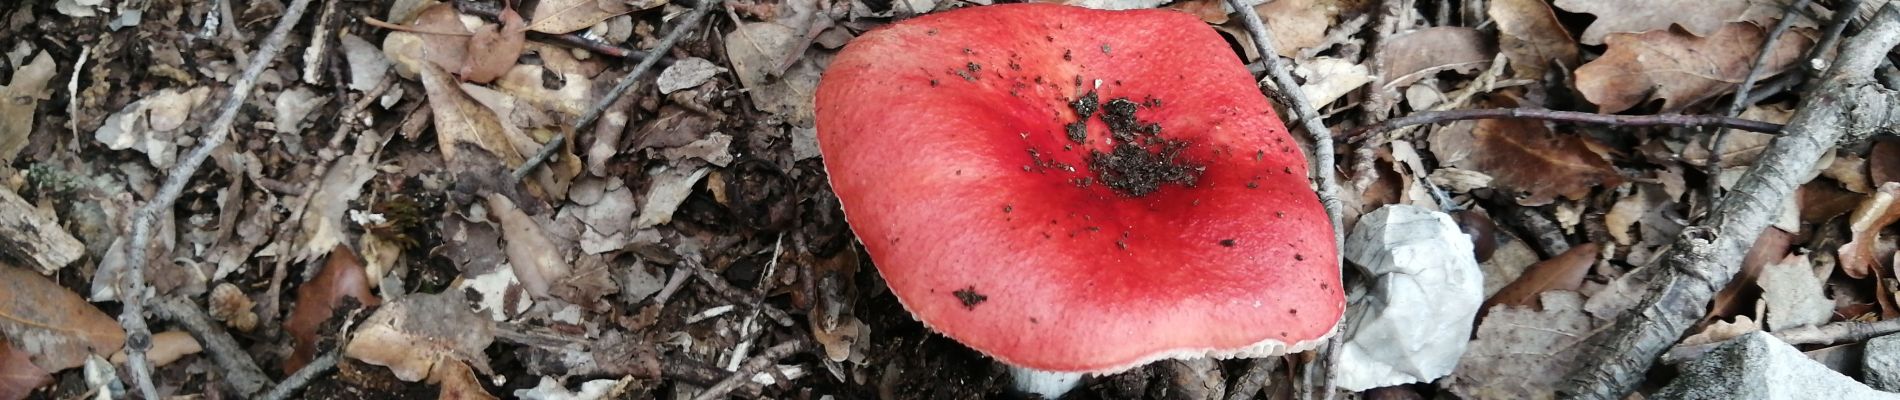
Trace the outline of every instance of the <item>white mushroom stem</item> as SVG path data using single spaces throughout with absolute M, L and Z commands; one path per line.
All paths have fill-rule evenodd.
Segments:
M 1014 366 L 1008 366 L 1014 389 L 1020 392 L 1039 395 L 1045 399 L 1057 399 L 1078 385 L 1084 375 L 1083 373 L 1060 372 L 1039 370 Z

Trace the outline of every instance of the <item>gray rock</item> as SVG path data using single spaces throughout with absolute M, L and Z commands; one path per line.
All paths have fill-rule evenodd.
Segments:
M 1900 399 L 1900 395 L 1877 391 L 1811 360 L 1795 348 L 1766 333 L 1755 332 L 1731 340 L 1698 359 L 1683 365 L 1681 375 L 1651 398 L 1658 399 L 1821 399 L 1839 400 L 1860 399 Z
M 1863 371 L 1863 381 L 1872 388 L 1888 392 L 1900 392 L 1900 334 L 1891 334 L 1870 340 L 1866 345 L 1864 352 Z

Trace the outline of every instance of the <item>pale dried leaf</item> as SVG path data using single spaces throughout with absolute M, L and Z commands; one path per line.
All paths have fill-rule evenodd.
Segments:
M 493 341 L 493 322 L 472 312 L 455 291 L 433 294 L 414 294 L 385 305 L 361 323 L 344 351 L 345 356 L 370 364 L 388 367 L 400 380 L 413 382 L 430 376 L 440 363 L 465 362 L 478 371 L 488 371 L 488 362 L 484 351 Z
M 1374 80 L 1366 66 L 1341 59 L 1330 57 L 1318 57 L 1298 64 L 1293 72 L 1306 82 L 1300 87 L 1311 103 L 1317 105 L 1326 105 Z
M 1379 48 L 1379 56 L 1386 64 L 1380 75 L 1386 86 L 1382 89 L 1403 87 L 1419 79 L 1441 71 L 1473 72 L 1488 66 L 1498 51 L 1490 45 L 1491 39 L 1476 29 L 1461 27 L 1435 27 L 1411 31 L 1392 38 Z
M 688 57 L 679 60 L 661 72 L 657 80 L 656 86 L 661 93 L 669 94 L 679 90 L 695 87 L 705 83 L 713 77 L 728 70 L 704 59 L 695 57 Z
M 1723 321 L 1716 321 L 1710 324 L 1701 331 L 1682 340 L 1677 346 L 1696 346 L 1723 342 L 1745 334 L 1762 330 L 1761 324 L 1745 315 L 1735 317 L 1735 322 Z
M 1757 281 L 1763 290 L 1763 299 L 1767 306 L 1767 312 L 1763 321 L 1766 327 L 1772 331 L 1825 323 L 1832 317 L 1835 303 L 1824 295 L 1823 281 L 1815 275 L 1807 255 L 1790 255 L 1781 261 L 1766 265 Z
M 615 16 L 664 4 L 664 1 L 643 1 L 643 6 L 638 9 L 631 7 L 623 0 L 545 0 L 538 3 L 532 12 L 533 22 L 526 28 L 532 31 L 556 34 L 567 33 L 589 28 Z
M 302 242 L 297 244 L 292 256 L 294 261 L 307 261 L 329 253 L 338 245 L 346 242 L 348 231 L 346 219 L 350 202 L 361 196 L 363 187 L 376 173 L 373 163 L 368 155 L 349 155 L 338 159 L 317 184 L 317 189 L 310 194 L 300 224 L 302 233 L 298 236 Z
M 1779 262 L 1789 254 L 1794 235 L 1774 227 L 1769 227 L 1764 229 L 1744 257 L 1741 268 L 1727 286 L 1715 295 L 1709 315 L 1713 318 L 1753 313 L 1752 301 L 1760 294 L 1756 283 L 1766 265 L 1770 263 Z
M 95 139 L 113 150 L 131 149 L 145 153 L 154 167 L 165 168 L 171 166 L 176 157 L 177 147 L 174 141 L 176 136 L 186 133 L 182 128 L 192 110 L 204 101 L 211 91 L 207 86 L 181 92 L 175 89 L 163 89 L 125 107 L 120 111 L 109 116 L 94 134 Z
M 124 343 L 125 335 L 118 322 L 76 294 L 53 281 L 29 270 L 0 261 L 0 334 L 17 349 L 30 355 L 34 364 L 48 371 L 56 372 L 83 365 L 88 355 L 108 355 L 119 350 Z
M 1648 32 L 1669 30 L 1673 24 L 1696 36 L 1711 36 L 1731 22 L 1744 22 L 1759 26 L 1770 26 L 1779 19 L 1788 2 L 1784 0 L 1713 0 L 1679 1 L 1625 0 L 1556 0 L 1555 5 L 1570 12 L 1594 14 L 1597 18 L 1582 34 L 1582 43 L 1593 45 L 1605 43 L 1609 34 L 1623 32 Z M 1812 28 L 1818 25 L 1803 15 L 1794 26 Z
M 581 389 L 577 392 L 569 390 L 562 386 L 558 380 L 544 376 L 535 388 L 529 389 L 517 389 L 513 394 L 519 398 L 529 400 L 598 400 L 607 398 L 620 389 L 622 385 L 619 381 L 602 379 L 588 381 L 581 384 Z
M 1676 30 L 1661 30 L 1635 34 L 1612 34 L 1605 39 L 1608 48 L 1602 56 L 1578 68 L 1575 72 L 1577 89 L 1602 112 L 1613 113 L 1629 109 L 1651 99 L 1662 99 L 1662 112 L 1674 112 L 1729 91 L 1741 82 L 1750 69 L 1752 61 L 1766 37 L 1765 29 L 1746 23 L 1732 23 L 1703 38 Z M 1792 33 L 1780 36 L 1757 78 L 1766 80 L 1793 65 L 1813 41 L 1806 36 Z
M 1553 67 L 1575 68 L 1580 58 L 1578 44 L 1560 22 L 1547 2 L 1540 0 L 1493 0 L 1488 3 L 1488 14 L 1497 25 L 1499 32 L 1499 47 L 1509 61 L 1516 78 L 1540 79 Z
M 310 113 L 320 109 L 332 99 L 327 95 L 320 95 L 303 85 L 280 92 L 274 100 L 275 112 L 274 125 L 277 131 L 294 135 L 301 134 L 303 122 Z
M 423 9 L 416 15 L 415 20 L 405 26 L 417 30 L 431 33 L 391 32 L 383 40 L 382 49 L 385 56 L 395 64 L 399 73 L 404 77 L 415 78 L 423 71 L 424 64 L 431 64 L 445 71 L 458 71 L 462 69 L 471 35 L 452 5 L 445 3 L 437 3 Z
M 503 123 L 494 110 L 470 97 L 445 71 L 432 65 L 424 65 L 422 71 L 422 81 L 428 94 L 433 123 L 437 137 L 436 141 L 445 159 L 453 162 L 461 151 L 456 144 L 465 142 L 487 151 L 501 160 L 505 168 L 512 168 L 521 164 L 526 158 L 514 146 Z
M 668 168 L 654 173 L 652 183 L 648 191 L 645 204 L 641 209 L 640 217 L 635 221 L 634 228 L 639 229 L 671 222 L 673 214 L 691 193 L 694 186 L 699 180 L 707 175 L 710 169 L 703 168 Z
M 519 209 L 507 196 L 492 193 L 485 196 L 489 215 L 500 224 L 508 261 L 527 292 L 537 298 L 547 297 L 552 284 L 567 277 L 570 273 L 570 269 L 562 253 L 562 247 L 556 246 L 539 223 L 535 219 Z
M 39 101 L 47 98 L 46 85 L 56 73 L 56 67 L 50 55 L 42 50 L 29 64 L 17 66 L 8 85 L 0 86 L 0 165 L 11 165 L 20 150 L 24 148 L 34 127 L 34 120 Z
M 487 392 L 475 375 L 473 370 L 465 363 L 460 361 L 441 362 L 429 378 L 431 382 L 437 384 L 441 390 L 437 400 L 492 400 L 498 398 Z
M 349 64 L 350 78 L 348 85 L 351 90 L 361 92 L 367 92 L 375 88 L 383 79 L 391 64 L 387 57 L 374 45 L 360 37 L 346 32 L 339 35 L 339 39 L 345 58 Z
M 1475 340 L 1471 342 L 1450 379 L 1450 391 L 1464 398 L 1489 399 L 1552 399 L 1557 386 L 1574 366 L 1573 362 L 1585 347 L 1579 345 L 1600 323 L 1581 311 L 1582 299 L 1577 293 L 1565 291 L 1545 292 L 1540 298 L 1544 310 L 1501 306 L 1491 311 L 1478 327 Z
M 747 89 L 755 107 L 761 111 L 781 115 L 799 126 L 812 126 L 815 120 L 814 97 L 820 73 L 818 58 L 826 57 L 813 53 L 801 58 L 781 74 L 773 76 L 782 57 L 800 43 L 800 34 L 792 28 L 772 22 L 747 23 L 725 36 L 725 52 L 741 84 Z
M 1873 269 L 1881 267 L 1878 260 L 1883 259 L 1877 252 L 1879 234 L 1882 229 L 1900 220 L 1900 207 L 1895 206 L 1896 200 L 1900 200 L 1900 182 L 1886 182 L 1881 185 L 1876 193 L 1862 202 L 1852 213 L 1849 220 L 1849 227 L 1852 234 L 1851 240 L 1838 248 L 1838 260 L 1843 271 L 1848 275 L 1857 279 L 1863 279 L 1872 274 Z

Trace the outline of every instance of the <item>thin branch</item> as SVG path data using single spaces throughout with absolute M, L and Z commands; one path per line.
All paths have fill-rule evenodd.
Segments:
M 1271 380 L 1272 376 L 1281 364 L 1281 357 L 1271 357 L 1250 362 L 1241 376 L 1236 379 L 1232 387 L 1226 394 L 1225 400 L 1243 400 L 1254 399 Z
M 170 209 L 191 177 L 215 149 L 226 142 L 237 116 L 250 95 L 258 77 L 280 53 L 290 32 L 302 17 L 311 0 L 293 0 L 278 23 L 260 45 L 243 72 L 233 83 L 230 95 L 214 121 L 201 135 L 202 142 L 173 167 L 155 195 L 133 214 L 124 268 L 120 276 L 119 291 L 124 307 L 119 318 L 127 337 L 128 367 L 142 395 L 150 400 L 159 398 L 151 377 L 151 366 L 146 356 L 151 344 L 151 335 L 144 316 L 146 285 L 143 275 L 147 262 L 146 254 L 151 240 L 155 219 Z
M 1810 0 L 1795 0 L 1792 4 L 1788 5 L 1782 14 L 1781 19 L 1769 33 L 1754 58 L 1748 71 L 1732 97 L 1731 103 L 1723 116 L 1729 117 L 1738 116 L 1748 105 L 1749 95 L 1766 64 L 1780 37 L 1790 29 L 1798 16 L 1798 12 L 1808 4 Z M 1716 131 L 1710 142 L 1708 160 L 1705 164 L 1705 174 L 1710 177 L 1704 189 L 1708 197 L 1714 199 L 1720 192 L 1720 179 L 1712 178 L 1719 176 L 1721 168 L 1721 158 L 1729 129 L 1721 128 Z
M 1624 311 L 1612 325 L 1585 340 L 1574 369 L 1558 387 L 1559 397 L 1602 400 L 1621 399 L 1641 385 L 1650 367 L 1690 328 L 1708 312 L 1707 305 L 1717 291 L 1728 285 L 1739 269 L 1743 256 L 1763 229 L 1779 214 L 1780 206 L 1814 169 L 1814 162 L 1845 140 L 1859 142 L 1900 117 L 1891 111 L 1900 104 L 1900 93 L 1881 87 L 1870 75 L 1900 41 L 1900 5 L 1888 4 L 1861 33 L 1848 41 L 1818 88 L 1805 97 L 1782 137 L 1776 138 L 1733 187 L 1704 218 L 1685 230 L 1652 267 L 1656 270 L 1636 308 Z
M 154 312 L 158 317 L 172 322 L 182 327 L 201 343 L 209 358 L 217 365 L 228 384 L 243 398 L 248 398 L 261 392 L 270 384 L 270 380 L 255 363 L 242 346 L 219 325 L 213 321 L 191 300 L 180 297 L 169 297 L 154 303 Z
M 1319 185 L 1317 196 L 1328 214 L 1336 248 L 1343 248 L 1344 231 L 1342 213 L 1343 204 L 1338 198 L 1338 184 L 1335 180 L 1333 138 L 1331 130 L 1321 122 L 1315 107 L 1307 99 L 1298 83 L 1292 78 L 1274 46 L 1272 37 L 1264 22 L 1253 8 L 1241 0 L 1227 0 L 1228 4 L 1238 13 L 1247 28 L 1270 76 L 1276 85 L 1283 104 L 1292 109 L 1304 129 L 1311 137 L 1313 145 L 1311 156 L 1315 165 L 1311 172 Z M 1321 366 L 1329 371 L 1325 383 L 1326 396 L 1330 397 L 1335 380 L 1331 378 L 1331 363 Z M 1332 354 L 1337 340 L 1329 339 L 1329 345 L 1323 348 L 1322 353 Z
M 789 340 L 766 350 L 755 356 L 746 360 L 742 366 L 731 375 L 694 397 L 695 400 L 713 400 L 720 399 L 750 381 L 753 376 L 776 364 L 778 360 L 804 350 L 809 344 L 807 340 L 802 338 Z
M 550 157 L 563 145 L 567 137 L 584 131 L 594 123 L 604 111 L 617 101 L 641 80 L 641 76 L 656 65 L 662 57 L 649 56 L 644 58 L 616 84 L 617 85 L 585 112 L 573 125 L 568 135 L 557 135 L 542 147 L 513 172 L 513 177 L 518 180 L 525 177 Z M 653 55 L 665 55 L 685 37 L 687 33 L 695 30 L 711 9 L 720 4 L 722 0 L 700 0 L 676 27 L 664 37 L 648 54 Z
M 1383 121 L 1377 124 L 1358 128 L 1339 138 L 1352 143 L 1358 143 L 1379 133 L 1407 126 L 1426 124 L 1438 124 L 1464 120 L 1485 119 L 1530 119 L 1577 123 L 1585 123 L 1619 127 L 1654 126 L 1669 126 L 1690 127 L 1715 126 L 1767 133 L 1778 133 L 1783 129 L 1783 125 L 1724 116 L 1672 114 L 1654 115 L 1620 115 L 1523 108 L 1504 108 L 1500 109 L 1478 109 L 1416 112 L 1406 116 Z
M 261 400 L 279 400 L 288 399 L 304 387 L 311 383 L 318 377 L 336 367 L 339 361 L 339 349 L 332 350 L 313 360 L 285 379 L 283 383 L 277 385 L 260 397 Z

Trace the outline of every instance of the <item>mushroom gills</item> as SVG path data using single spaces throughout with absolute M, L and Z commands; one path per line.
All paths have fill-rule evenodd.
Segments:
M 1012 386 L 1016 391 L 1026 394 L 1035 394 L 1044 399 L 1057 399 L 1078 385 L 1083 377 L 1083 373 L 1048 371 L 1015 366 L 1006 364 L 1012 379 Z

